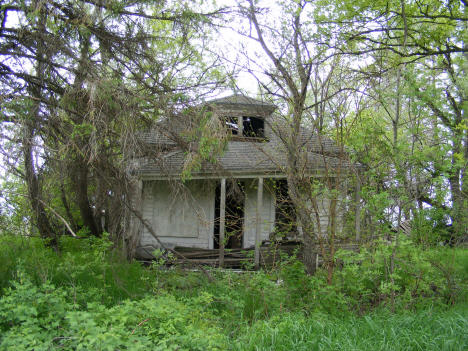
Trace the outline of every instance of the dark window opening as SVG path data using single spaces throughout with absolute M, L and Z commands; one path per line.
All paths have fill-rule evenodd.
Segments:
M 230 249 L 243 248 L 244 213 L 244 183 L 237 183 L 237 186 L 233 186 L 230 182 L 226 184 L 225 219 L 225 248 Z M 220 208 L 221 187 L 219 182 L 215 193 L 215 210 L 214 233 L 214 249 L 219 249 L 220 245 L 219 246 L 220 215 L 221 217 Z
M 284 237 L 297 236 L 296 210 L 290 197 L 288 188 L 288 184 L 286 179 L 277 179 L 275 182 L 275 230 L 279 235 Z
M 237 136 L 247 138 L 254 138 L 265 139 L 265 122 L 263 118 L 245 116 L 241 117 L 225 117 L 225 124 L 231 134 Z M 239 128 L 239 119 L 242 119 L 242 124 L 241 128 Z
M 244 118 L 243 116 L 243 136 L 253 138 L 264 138 L 265 136 L 264 130 L 265 126 L 265 122 L 263 118 L 253 117 L 249 117 L 245 116 Z

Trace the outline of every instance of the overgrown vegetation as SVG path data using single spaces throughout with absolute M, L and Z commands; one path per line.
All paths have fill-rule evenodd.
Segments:
M 0 247 L 0 281 L 1 287 L 0 310 L 0 349 L 48 350 L 53 348 L 99 350 L 145 349 L 162 350 L 299 350 L 342 349 L 346 350 L 395 349 L 463 349 L 468 342 L 465 330 L 468 325 L 467 294 L 468 251 L 456 248 L 433 248 L 425 250 L 409 241 L 400 243 L 394 273 L 390 276 L 387 261 L 392 249 L 391 245 L 379 244 L 361 250 L 358 255 L 340 251 L 337 256 L 345 263 L 336 272 L 333 286 L 326 285 L 326 271 L 319 270 L 315 276 L 306 276 L 303 264 L 292 258 L 273 271 L 250 272 L 212 271 L 214 281 L 210 282 L 200 273 L 174 267 L 166 271 L 158 260 L 150 265 L 126 261 L 120 248 L 113 247 L 106 237 L 81 240 L 62 237 L 60 243 L 62 255 L 58 256 L 39 239 L 3 235 Z M 395 313 L 390 313 L 393 300 Z
M 0 7 L 0 85 L 2 174 L 0 208 L 0 349 L 48 350 L 53 349 L 257 350 L 344 349 L 466 349 L 468 257 L 467 249 L 439 247 L 438 243 L 460 244 L 467 241 L 468 174 L 467 1 L 440 1 L 298 0 L 267 3 L 254 0 L 226 2 L 227 8 L 205 1 L 87 0 L 5 0 Z M 167 173 L 171 180 L 188 180 L 203 160 L 215 164 L 227 147 L 228 133 L 221 117 L 192 107 L 232 87 L 237 93 L 241 84 L 276 106 L 285 126 L 274 126 L 287 152 L 286 163 L 278 168 L 288 187 L 285 197 L 292 226 L 301 227 L 307 268 L 293 257 L 269 271 L 235 273 L 212 270 L 213 281 L 201 273 L 174 268 L 166 271 L 160 261 L 146 267 L 131 260 L 140 236 L 129 217 L 144 219 L 134 207 L 142 191 L 128 169 L 134 160 L 159 160 L 176 151 L 184 155 L 182 174 Z M 338 160 L 336 168 L 320 173 L 323 183 L 311 179 L 309 152 L 299 135 L 305 126 L 313 140 L 332 140 L 338 149 L 328 156 L 322 147 L 312 149 L 319 157 Z M 138 138 L 140 132 L 155 129 L 172 135 L 170 148 L 148 146 Z M 159 122 L 177 117 L 193 127 L 186 139 L 171 133 Z M 333 250 L 336 242 L 352 238 L 360 238 L 360 253 Z M 317 202 L 320 196 L 328 200 L 328 223 L 322 227 Z M 324 266 L 316 272 L 313 263 L 316 241 L 320 241 Z M 400 233 L 402 222 L 410 223 L 412 238 Z M 222 36 L 223 27 L 238 33 L 239 40 Z M 346 211 L 347 225 L 341 229 L 341 203 Z M 256 84 L 241 78 L 243 72 L 252 75 Z M 359 163 L 356 173 L 350 165 Z

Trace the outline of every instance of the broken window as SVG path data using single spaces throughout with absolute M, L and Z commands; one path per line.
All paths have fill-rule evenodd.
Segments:
M 236 135 L 241 136 L 245 138 L 265 138 L 265 131 L 264 133 L 265 126 L 265 122 L 263 118 L 255 117 L 244 116 L 242 117 L 226 117 L 225 122 L 226 126 L 230 131 L 232 135 Z
M 265 127 L 263 118 L 253 117 L 249 117 L 245 116 L 244 118 L 243 116 L 243 134 L 245 137 L 256 138 L 264 138 L 265 136 L 264 129 Z
M 227 117 L 225 122 L 227 127 L 230 131 L 232 135 L 238 135 L 239 133 L 239 123 L 238 125 L 239 118 L 237 117 Z

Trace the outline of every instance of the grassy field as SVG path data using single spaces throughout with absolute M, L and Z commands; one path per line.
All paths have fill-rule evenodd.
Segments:
M 413 313 L 399 311 L 396 315 L 383 310 L 361 317 L 348 316 L 341 319 L 324 316 L 315 317 L 311 316 L 306 318 L 301 315 L 290 314 L 267 321 L 260 321 L 251 326 L 244 328 L 238 339 L 230 342 L 230 349 L 237 350 L 273 350 L 277 351 L 302 350 L 407 350 L 468 350 L 468 305 L 461 304 L 447 310 L 424 310 Z
M 385 264 L 390 248 L 384 247 L 371 251 L 363 247 L 358 255 L 341 254 L 346 265 L 336 271 L 333 286 L 326 286 L 323 271 L 312 277 L 307 276 L 301 264 L 293 259 L 274 271 L 235 273 L 231 271 L 211 270 L 212 282 L 202 273 L 179 269 L 163 270 L 159 262 L 147 266 L 125 260 L 120 249 L 105 239 L 75 240 L 68 238 L 62 239 L 62 254 L 58 255 L 47 249 L 40 240 L 2 236 L 0 243 L 0 350 L 41 350 L 58 349 L 73 350 L 82 348 L 88 350 L 242 350 L 468 350 L 468 304 L 467 294 L 468 272 L 468 252 L 463 249 L 439 248 L 423 249 L 408 242 L 401 245 L 397 258 L 397 269 L 390 275 Z

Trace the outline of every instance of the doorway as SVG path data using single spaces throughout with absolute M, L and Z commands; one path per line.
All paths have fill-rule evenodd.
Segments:
M 226 187 L 225 226 L 225 249 L 237 249 L 243 247 L 244 231 L 244 199 L 245 201 L 244 185 L 243 181 L 233 185 L 231 182 L 227 182 Z M 215 207 L 214 230 L 214 249 L 219 249 L 220 220 L 221 214 L 220 208 L 221 190 L 221 185 L 218 181 L 216 188 L 215 195 Z
M 297 237 L 298 234 L 297 229 L 297 220 L 296 222 L 297 214 L 295 208 L 289 193 L 289 189 L 288 184 L 286 179 L 275 179 L 275 230 L 278 235 L 284 237 Z

